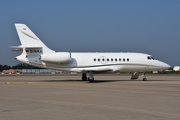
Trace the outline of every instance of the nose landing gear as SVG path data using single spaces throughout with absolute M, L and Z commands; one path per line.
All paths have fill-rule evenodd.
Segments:
M 143 81 L 147 81 L 146 75 L 145 72 L 143 72 L 142 77 L 143 77 Z

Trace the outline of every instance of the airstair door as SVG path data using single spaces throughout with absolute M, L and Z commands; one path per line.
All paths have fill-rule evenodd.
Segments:
M 104 56 L 101 57 L 101 62 L 102 64 L 106 64 L 106 57 Z

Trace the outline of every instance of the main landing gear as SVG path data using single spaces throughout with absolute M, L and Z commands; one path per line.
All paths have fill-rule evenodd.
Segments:
M 93 82 L 94 80 L 94 76 L 92 72 L 89 72 L 88 82 L 89 80 L 89 82 Z
M 82 79 L 83 81 L 87 81 L 87 78 L 86 73 L 82 73 Z
M 87 79 L 86 73 L 82 73 L 82 79 L 83 81 L 87 81 L 88 79 L 89 82 L 93 82 L 94 80 L 94 76 L 92 72 L 89 72 L 89 77 Z

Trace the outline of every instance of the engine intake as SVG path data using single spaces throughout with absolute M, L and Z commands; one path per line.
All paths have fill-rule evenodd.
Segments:
M 68 52 L 57 52 L 55 53 L 42 55 L 40 56 L 40 60 L 47 62 L 58 63 L 69 63 L 71 60 L 71 54 Z

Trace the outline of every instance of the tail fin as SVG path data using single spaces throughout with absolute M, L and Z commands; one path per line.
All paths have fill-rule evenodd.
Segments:
M 43 55 L 44 54 L 52 53 L 56 52 L 52 50 L 47 47 L 34 33 L 24 24 L 15 24 L 16 29 L 21 43 L 21 46 L 18 47 L 23 48 L 42 48 Z

